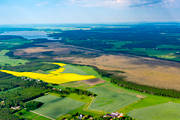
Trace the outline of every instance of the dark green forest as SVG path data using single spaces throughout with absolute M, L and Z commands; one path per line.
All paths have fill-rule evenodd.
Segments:
M 58 38 L 62 38 L 62 42 L 66 44 L 70 44 L 83 47 L 97 49 L 95 50 L 100 50 L 106 53 L 114 53 L 112 54 L 126 53 L 138 55 L 143 56 L 153 57 L 163 59 L 178 61 L 180 61 L 180 57 L 179 53 L 180 49 L 180 40 L 179 42 L 180 36 L 180 28 L 178 24 L 163 25 L 155 24 L 139 24 L 135 25 L 129 25 L 128 27 L 122 28 L 121 27 L 117 28 L 93 28 L 90 30 L 74 30 L 64 31 L 60 33 L 56 33 L 48 35 L 51 37 Z

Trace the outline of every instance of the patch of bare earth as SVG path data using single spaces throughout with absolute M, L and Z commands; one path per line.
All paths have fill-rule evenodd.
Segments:
M 30 48 L 24 49 L 21 51 L 24 52 L 28 54 L 35 53 L 43 52 L 54 51 L 65 51 L 68 49 L 66 48 L 56 48 L 56 49 L 41 47 L 34 47 Z
M 65 45 L 61 43 L 57 42 L 48 42 L 46 43 L 36 44 L 35 47 L 31 47 L 20 49 L 16 49 L 18 50 L 14 51 L 14 55 L 19 56 L 27 57 L 40 58 L 46 58 L 51 56 L 49 55 L 48 55 L 44 52 L 51 52 L 51 55 L 56 56 L 62 56 L 77 55 L 77 54 L 82 55 L 95 54 L 96 52 L 96 51 L 89 49 L 84 48 L 70 45 Z M 43 46 L 44 47 L 39 47 L 39 46 Z M 46 54 L 43 54 L 44 53 Z
M 95 85 L 100 84 L 105 82 L 105 81 L 98 78 L 93 79 L 81 81 L 89 85 Z
M 54 58 L 57 60 L 63 60 L 78 64 L 88 65 L 92 65 L 97 67 L 101 69 L 110 70 L 117 70 L 127 72 L 123 74 L 127 76 L 127 80 L 130 81 L 135 82 L 139 84 L 148 85 L 161 88 L 173 89 L 180 90 L 180 63 L 173 62 L 161 60 L 154 59 L 152 58 L 138 57 L 134 56 L 118 55 L 102 55 L 102 56 L 94 58 L 71 57 L 66 57 Z

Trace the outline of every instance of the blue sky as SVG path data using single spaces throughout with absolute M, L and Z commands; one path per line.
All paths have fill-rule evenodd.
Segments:
M 111 23 L 132 22 L 152 22 L 161 21 L 165 22 L 172 21 L 180 21 L 180 0 L 0 0 L 0 24 L 44 24 L 49 23 L 47 24 L 72 23 Z

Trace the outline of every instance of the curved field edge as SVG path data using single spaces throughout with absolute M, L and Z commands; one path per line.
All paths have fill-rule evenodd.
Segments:
M 28 77 L 34 79 L 41 80 L 48 83 L 59 84 L 60 84 L 68 82 L 76 81 L 87 80 L 96 78 L 95 76 L 91 75 L 81 75 L 73 73 L 61 73 L 65 70 L 64 66 L 66 66 L 66 64 L 60 63 L 52 63 L 60 66 L 60 68 L 54 71 L 50 71 L 49 74 L 36 73 L 32 72 L 18 72 L 6 70 L 0 70 L 1 72 L 5 72 L 6 73 L 11 74 L 18 77 Z

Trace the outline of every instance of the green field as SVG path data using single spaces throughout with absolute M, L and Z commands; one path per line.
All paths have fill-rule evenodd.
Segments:
M 79 101 L 74 100 L 70 98 L 64 98 L 51 95 L 46 95 L 48 96 L 45 96 L 35 99 L 35 101 L 39 101 L 44 103 L 44 105 L 37 109 L 32 112 L 35 112 L 41 114 L 45 116 L 47 116 L 51 118 L 55 119 L 69 112 L 82 106 L 83 104 L 84 106 L 84 103 Z
M 47 118 L 39 115 L 32 112 L 24 111 L 26 110 L 22 110 L 16 113 L 17 114 L 19 113 L 23 115 L 20 116 L 29 120 L 51 120 Z
M 136 119 L 137 120 L 180 120 L 180 104 L 176 103 L 164 103 L 166 104 L 162 104 L 153 106 L 140 109 L 132 110 L 134 111 L 130 112 L 130 115 Z
M 28 61 L 25 60 L 17 59 L 13 59 L 7 56 L 6 55 L 7 52 L 8 54 L 9 50 L 3 50 L 1 51 L 0 52 L 0 65 L 2 66 L 6 65 L 15 66 L 19 65 L 24 64 Z
M 85 66 L 76 65 L 66 64 L 68 65 L 64 66 L 65 70 L 63 73 L 74 73 L 82 75 L 93 75 L 98 77 L 102 77 L 98 74 L 99 73 L 92 68 L 93 67 Z
M 122 91 L 118 88 L 109 83 L 110 84 L 103 84 L 105 85 L 95 87 L 90 89 L 90 91 L 91 91 L 97 94 L 98 95 L 94 100 L 90 106 L 89 109 L 96 110 L 98 110 L 108 112 L 114 112 L 120 109 L 121 108 L 122 108 L 139 100 L 139 98 L 137 98 L 135 94 L 132 94 L 129 92 Z

